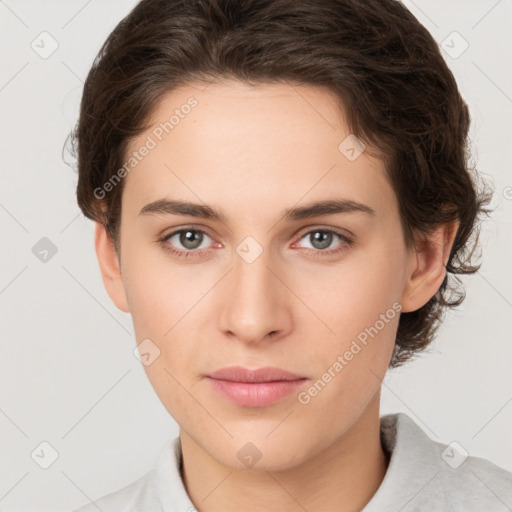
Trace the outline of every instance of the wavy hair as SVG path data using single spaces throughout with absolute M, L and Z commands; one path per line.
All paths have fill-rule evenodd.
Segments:
M 399 366 L 426 347 L 433 339 L 446 308 L 459 305 L 464 298 L 464 289 L 458 275 L 477 272 L 479 266 L 472 263 L 478 240 L 479 218 L 492 197 L 486 186 L 479 188 L 479 177 L 471 162 L 468 133 L 471 116 L 434 38 L 398 0 L 142 0 L 116 27 L 101 47 L 85 82 L 77 125 L 69 137 L 78 168 L 77 202 L 85 217 L 104 223 L 118 252 L 123 181 L 101 199 L 94 194 L 122 166 L 129 141 L 146 129 L 149 118 L 164 94 L 181 85 L 234 78 L 248 84 L 286 82 L 326 88 L 338 99 L 351 132 L 380 155 L 398 200 L 404 237 L 408 246 L 415 244 L 415 234 L 428 234 L 440 224 L 456 220 L 460 222 L 446 268 L 447 274 L 437 293 L 421 309 L 401 314 L 390 367 Z

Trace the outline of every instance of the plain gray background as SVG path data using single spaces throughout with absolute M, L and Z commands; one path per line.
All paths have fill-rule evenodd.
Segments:
M 150 470 L 162 446 L 178 433 L 177 426 L 156 397 L 133 351 L 136 345 L 130 316 L 116 309 L 103 288 L 93 244 L 93 223 L 82 216 L 75 202 L 76 173 L 63 162 L 62 151 L 66 136 L 76 123 L 82 83 L 103 40 L 136 2 L 132 0 L 62 0 L 58 1 L 0 0 L 0 98 L 1 162 L 0 217 L 2 236 L 0 287 L 1 334 L 0 381 L 0 508 L 5 511 L 66 511 L 128 484 Z M 382 414 L 401 411 L 410 415 L 433 439 L 447 443 L 456 441 L 470 453 L 512 470 L 512 395 L 511 376 L 512 349 L 510 331 L 512 288 L 510 279 L 512 188 L 510 145 L 512 110 L 512 74 L 510 70 L 512 1 L 411 0 L 403 1 L 448 52 L 445 57 L 473 114 L 471 136 L 478 167 L 495 188 L 494 213 L 481 232 L 484 256 L 481 272 L 464 280 L 468 296 L 461 309 L 449 313 L 435 343 L 421 358 L 387 374 L 382 393 Z M 43 248 L 50 249 L 45 262 L 35 255 Z M 46 470 L 39 465 L 51 462 L 53 450 L 59 455 Z

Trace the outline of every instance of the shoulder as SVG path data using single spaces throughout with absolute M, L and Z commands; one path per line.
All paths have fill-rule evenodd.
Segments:
M 456 442 L 448 444 L 441 443 L 431 440 L 433 454 L 440 460 L 437 486 L 441 489 L 448 503 L 453 504 L 454 510 L 461 510 L 465 507 L 476 507 L 480 510 L 485 508 L 489 511 L 510 511 L 512 507 L 512 473 L 486 459 L 470 455 L 465 449 Z
M 381 417 L 381 439 L 383 446 L 390 455 L 388 470 L 377 492 L 364 510 L 366 512 L 400 509 L 404 512 L 445 511 L 485 510 L 489 512 L 510 511 L 512 507 L 512 473 L 483 458 L 472 456 L 457 442 L 447 444 L 433 440 L 417 423 L 404 413 L 398 413 Z

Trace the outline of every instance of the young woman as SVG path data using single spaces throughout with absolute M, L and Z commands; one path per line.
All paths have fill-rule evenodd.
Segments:
M 407 414 L 379 416 L 380 385 L 388 369 L 402 364 L 430 344 L 445 309 L 462 301 L 453 276 L 476 271 L 471 262 L 472 238 L 489 197 L 478 191 L 468 165 L 467 140 L 470 116 L 453 77 L 428 31 L 397 0 L 142 0 L 106 40 L 86 80 L 75 138 L 78 158 L 78 202 L 85 215 L 96 222 L 96 249 L 105 286 L 115 305 L 132 316 L 141 359 L 153 388 L 181 429 L 150 474 L 122 489 L 85 506 L 79 511 L 360 511 L 505 510 L 512 505 L 512 474 L 489 462 L 433 441 Z

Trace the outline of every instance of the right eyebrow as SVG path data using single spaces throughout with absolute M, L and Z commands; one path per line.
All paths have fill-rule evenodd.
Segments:
M 181 215 L 185 215 L 219 221 L 219 222 L 226 223 L 227 219 L 223 213 L 209 206 L 185 201 L 176 200 L 160 199 L 146 205 L 140 210 L 139 215 L 156 214 Z

